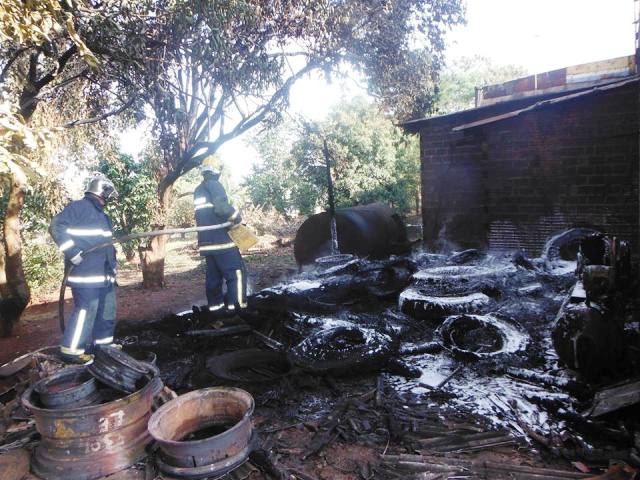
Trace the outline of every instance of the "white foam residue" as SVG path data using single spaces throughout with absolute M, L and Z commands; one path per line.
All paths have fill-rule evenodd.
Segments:
M 349 266 L 359 264 L 360 260 L 356 258 L 345 263 L 340 264 L 326 269 L 321 273 L 325 276 L 333 275 L 334 273 L 339 272 Z
M 518 270 L 514 265 L 501 265 L 497 267 L 494 266 L 490 267 L 474 265 L 458 266 L 446 266 L 429 268 L 420 270 L 412 276 L 413 280 L 420 282 L 436 282 L 440 280 L 455 279 L 459 277 L 470 280 L 486 276 L 500 276 L 509 274 Z
M 640 322 L 632 322 L 625 324 L 624 328 L 626 329 L 624 330 L 639 332 L 640 330 Z
M 479 376 L 472 372 L 461 373 L 450 381 L 450 385 L 458 396 L 449 402 L 459 409 L 482 415 L 497 426 L 512 427 L 517 424 L 518 416 L 527 424 L 540 431 L 548 433 L 552 428 L 557 431 L 563 428 L 562 422 L 549 422 L 548 414 L 525 397 L 534 395 L 552 400 L 558 400 L 569 403 L 570 399 L 568 395 L 561 393 L 553 393 L 547 389 L 505 377 L 487 376 Z
M 288 292 L 297 292 L 315 289 L 321 288 L 322 284 L 321 280 L 313 280 L 303 279 L 299 280 L 281 286 Z
M 478 318 L 485 323 L 493 325 L 498 328 L 503 336 L 503 347 L 497 352 L 492 353 L 513 353 L 521 350 L 525 348 L 529 340 L 529 336 L 523 331 L 510 322 L 504 321 L 492 315 L 485 315 L 483 316 L 478 316 Z
M 321 327 L 323 330 L 338 327 L 353 327 L 357 326 L 355 323 L 344 320 L 331 317 L 310 317 L 304 320 L 308 325 L 316 327 Z
M 480 308 L 490 302 L 490 298 L 486 295 L 479 292 L 466 295 L 442 297 L 430 296 L 425 295 L 418 289 L 414 287 L 409 287 L 400 293 L 398 302 L 401 310 L 404 303 L 408 301 L 428 302 L 432 305 L 436 304 L 445 307 L 452 307 L 454 308 L 471 302 L 470 308 Z
M 550 272 L 554 275 L 560 275 L 575 274 L 577 266 L 577 262 L 575 261 L 558 260 L 550 265 Z

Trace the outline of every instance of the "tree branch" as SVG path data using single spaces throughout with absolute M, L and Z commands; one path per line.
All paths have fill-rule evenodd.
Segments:
M 97 123 L 107 118 L 118 114 L 122 112 L 128 108 L 135 102 L 136 96 L 132 96 L 129 100 L 119 107 L 110 111 L 106 112 L 102 114 L 91 118 L 74 120 L 63 125 L 62 128 L 71 128 L 79 125 L 83 125 Z
M 25 47 L 16 50 L 13 55 L 8 61 L 6 65 L 4 66 L 0 75 L 0 83 L 4 82 L 10 68 L 15 61 L 19 58 L 21 54 L 27 51 L 33 47 Z
M 55 68 L 42 78 L 34 83 L 34 86 L 39 90 L 49 83 L 54 80 L 65 67 L 68 62 L 77 51 L 77 46 L 74 44 L 59 57 Z

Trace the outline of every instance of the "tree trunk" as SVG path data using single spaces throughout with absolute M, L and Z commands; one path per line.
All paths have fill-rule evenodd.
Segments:
M 133 263 L 136 259 L 136 254 L 135 247 L 134 249 L 130 249 L 124 250 L 124 252 L 125 258 L 128 263 Z
M 22 260 L 22 239 L 20 233 L 20 213 L 23 207 L 27 190 L 27 179 L 25 173 L 14 163 L 11 168 L 9 199 L 4 222 L 2 252 L 2 261 L 0 265 L 2 272 L 0 276 L 0 294 L 2 298 L 0 305 L 0 312 L 2 332 L 2 336 L 9 336 L 14 325 L 19 319 L 30 300 L 30 292 L 25 277 Z
M 149 243 L 145 246 L 141 246 L 139 251 L 143 277 L 143 288 L 150 290 L 157 290 L 161 289 L 165 286 L 164 275 L 164 265 L 165 261 L 167 236 L 159 236 L 151 239 Z M 155 229 L 163 229 L 164 225 L 152 227 Z
M 143 285 L 144 289 L 157 290 L 165 287 L 164 272 L 164 266 L 168 237 L 164 236 L 159 236 L 151 239 L 146 245 L 139 248 L 140 259 L 143 277 Z M 160 206 L 159 219 L 163 223 L 153 226 L 153 230 L 163 229 L 166 225 L 166 217 L 171 204 L 172 185 L 166 185 L 164 181 L 161 181 L 158 189 Z

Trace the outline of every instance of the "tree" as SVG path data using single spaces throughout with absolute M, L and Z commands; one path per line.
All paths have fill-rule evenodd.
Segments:
M 156 193 L 157 187 L 148 165 L 143 162 L 135 162 L 131 156 L 122 153 L 114 160 L 104 159 L 100 162 L 99 170 L 112 180 L 119 195 L 117 201 L 108 203 L 105 210 L 114 223 L 114 229 L 116 236 L 126 235 L 136 231 L 146 231 L 151 226 L 154 213 L 157 209 Z M 128 262 L 134 259 L 139 241 L 132 241 L 122 244 L 122 248 Z
M 361 98 L 337 107 L 324 122 L 317 124 L 306 123 L 296 126 L 283 127 L 263 134 L 257 144 L 263 163 L 254 167 L 245 184 L 251 199 L 255 204 L 271 206 L 282 213 L 298 212 L 311 215 L 318 208 L 327 208 L 327 184 L 324 149 L 325 141 L 329 153 L 334 184 L 336 206 L 341 207 L 381 201 L 406 213 L 416 206 L 419 189 L 419 155 L 416 139 L 406 135 L 372 105 Z M 296 133 L 291 139 L 291 131 Z
M 106 0 L 43 0 L 28 2 L 20 0 L 4 0 L 0 5 L 0 131 L 0 175 L 4 181 L 7 203 L 2 225 L 2 241 L 0 245 L 0 313 L 6 334 L 28 304 L 30 295 L 22 262 L 21 214 L 32 182 L 48 177 L 38 161 L 52 136 L 72 127 L 92 125 L 122 112 L 134 103 L 135 97 L 125 99 L 111 87 L 124 84 L 115 81 L 105 67 L 114 62 L 128 63 L 132 57 L 124 53 L 136 50 L 131 48 L 138 31 L 143 31 L 144 20 L 138 14 L 144 1 L 135 3 Z M 37 121 L 38 114 L 47 105 L 56 107 L 49 110 L 51 123 Z
M 153 112 L 157 141 L 163 155 L 156 170 L 160 211 L 166 216 L 172 199 L 172 186 L 178 178 L 192 169 L 226 142 L 259 124 L 277 121 L 280 113 L 287 105 L 290 88 L 298 80 L 314 70 L 324 71 L 329 75 L 345 63 L 362 72 L 368 80 L 370 91 L 385 109 L 401 119 L 424 115 L 432 104 L 438 70 L 442 62 L 443 34 L 447 28 L 463 21 L 462 0 L 377 0 L 373 1 L 295 0 L 286 2 L 254 0 L 225 1 L 159 0 L 155 3 L 158 14 L 153 17 L 146 45 L 154 41 L 163 47 L 141 59 L 143 69 L 128 65 L 114 75 L 135 88 Z M 154 288 L 162 286 L 165 237 L 157 237 L 151 241 L 142 269 L 155 270 Z
M 261 208 L 273 208 L 287 217 L 298 210 L 308 210 L 293 198 L 297 183 L 294 177 L 295 165 L 290 151 L 295 140 L 296 126 L 289 122 L 277 125 L 262 132 L 253 143 L 261 157 L 261 163 L 253 165 L 251 172 L 243 184 L 247 191 L 250 201 L 255 205 Z
M 438 96 L 436 104 L 436 112 L 442 115 L 475 107 L 475 98 L 476 88 L 495 84 L 522 77 L 527 75 L 527 71 L 521 66 L 513 65 L 495 66 L 488 57 L 476 55 L 471 57 L 463 57 L 453 63 L 443 71 L 440 79 Z

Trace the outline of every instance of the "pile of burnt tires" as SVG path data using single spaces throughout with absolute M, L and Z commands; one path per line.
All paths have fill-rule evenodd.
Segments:
M 507 263 L 464 265 L 453 264 L 450 257 L 448 264 L 424 268 L 416 272 L 412 277 L 410 286 L 400 293 L 397 306 L 405 314 L 422 321 L 435 328 L 440 343 L 455 356 L 471 360 L 475 360 L 502 353 L 513 353 L 523 349 L 527 342 L 527 337 L 515 320 L 495 312 L 499 307 L 501 299 L 511 287 L 519 269 L 512 263 Z
M 399 297 L 399 307 L 402 312 L 417 319 L 432 321 L 438 321 L 448 316 L 473 313 L 484 313 L 492 310 L 500 297 L 502 288 L 509 278 L 517 269 L 511 265 L 496 267 L 469 265 L 451 265 L 433 267 L 420 270 L 413 275 L 411 285 L 402 292 Z

